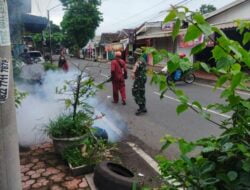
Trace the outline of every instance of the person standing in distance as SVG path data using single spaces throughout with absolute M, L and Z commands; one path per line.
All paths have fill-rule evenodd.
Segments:
M 64 72 L 68 72 L 69 68 L 65 55 L 64 50 L 61 50 L 58 63 L 58 67 L 63 69 Z
M 137 48 L 134 53 L 136 60 L 136 62 L 132 71 L 132 78 L 134 81 L 133 87 L 132 90 L 132 94 L 134 97 L 136 103 L 139 107 L 139 108 L 135 114 L 138 116 L 147 112 L 146 105 L 145 90 L 145 86 L 147 79 L 146 71 L 147 73 L 146 66 L 146 55 L 143 55 L 143 53 L 142 49 L 138 48 Z
M 126 105 L 126 94 L 125 83 L 125 79 L 127 79 L 127 70 L 125 61 L 121 59 L 121 51 L 120 53 L 119 51 L 115 53 L 115 57 L 113 61 L 112 59 L 111 66 L 111 79 L 113 87 L 113 103 L 117 104 L 119 100 L 119 92 L 120 92 L 123 106 L 124 105 Z

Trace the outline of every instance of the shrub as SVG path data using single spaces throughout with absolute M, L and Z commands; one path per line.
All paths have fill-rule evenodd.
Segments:
M 106 140 L 99 139 L 95 138 L 95 137 L 91 131 L 90 132 L 85 140 L 83 140 L 79 146 L 72 146 L 67 148 L 64 152 L 62 156 L 67 161 L 74 167 L 80 166 L 83 165 L 94 165 L 104 160 L 108 160 L 112 158 L 111 151 L 115 150 L 115 144 L 108 143 Z M 93 129 L 92 129 L 90 130 L 95 130 Z
M 81 165 L 86 165 L 90 164 L 92 159 L 91 159 L 84 157 L 83 157 L 82 153 L 81 148 L 80 148 L 76 146 L 75 147 L 71 147 L 66 149 L 63 154 L 63 159 L 64 159 L 74 167 L 83 166 Z
M 50 70 L 54 71 L 58 70 L 58 66 L 55 64 L 51 64 L 50 62 L 46 62 L 42 65 L 44 65 L 44 70 L 46 71 Z
M 20 59 L 13 59 L 12 63 L 13 61 L 13 75 L 15 80 L 18 80 L 20 76 L 21 70 L 21 69 L 24 64 Z
M 63 114 L 54 120 L 51 120 L 47 126 L 46 125 L 45 131 L 48 135 L 57 138 L 69 138 L 82 136 L 86 134 L 91 126 L 93 121 L 92 117 L 88 114 L 82 112 L 78 112 L 74 119 L 72 114 Z
M 28 96 L 28 93 L 27 92 L 23 92 L 18 90 L 16 86 L 14 89 L 15 101 L 15 107 L 18 108 L 21 104 L 24 99 Z

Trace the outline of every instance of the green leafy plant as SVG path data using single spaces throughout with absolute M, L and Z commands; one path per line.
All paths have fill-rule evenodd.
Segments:
M 82 153 L 81 148 L 80 148 L 76 146 L 75 147 L 71 147 L 66 149 L 63 154 L 63 158 L 68 162 L 74 167 L 79 167 L 79 166 L 92 164 L 92 159 L 87 158 L 82 155 Z
M 115 144 L 108 143 L 106 140 L 101 139 L 97 139 L 93 134 L 93 133 L 95 129 L 91 129 L 90 133 L 89 134 L 86 139 L 82 141 L 80 145 L 76 146 L 73 146 L 66 149 L 63 154 L 63 158 L 67 161 L 74 167 L 76 167 L 84 165 L 94 165 L 104 160 L 107 160 L 112 159 L 112 153 L 110 153 L 116 149 Z
M 15 106 L 16 108 L 20 107 L 20 106 L 22 102 L 25 98 L 26 96 L 27 98 L 28 94 L 29 93 L 20 91 L 15 87 L 14 91 L 15 97 Z
M 55 64 L 51 64 L 50 62 L 46 62 L 42 65 L 44 66 L 44 70 L 47 71 L 51 70 L 54 71 L 58 70 L 58 66 Z
M 21 69 L 24 63 L 19 59 L 13 59 L 12 63 L 13 61 L 13 75 L 15 80 L 19 80 L 20 78 Z
M 51 137 L 64 138 L 79 137 L 90 133 L 90 129 L 93 123 L 94 108 L 87 103 L 87 101 L 90 97 L 94 96 L 96 92 L 100 87 L 100 85 L 96 85 L 93 78 L 89 74 L 85 72 L 87 65 L 81 69 L 80 67 L 76 66 L 78 68 L 78 72 L 76 78 L 72 80 L 66 81 L 64 85 L 60 88 L 56 88 L 56 94 L 62 95 L 63 99 L 61 99 L 65 104 L 65 109 L 67 110 L 66 114 L 63 114 L 48 123 L 45 128 L 45 132 Z
M 217 137 L 208 137 L 192 142 L 188 142 L 184 139 L 180 138 L 175 138 L 168 135 L 162 139 L 163 144 L 162 151 L 166 149 L 172 144 L 177 144 L 179 148 L 180 156 L 174 160 L 170 160 L 163 156 L 158 156 L 159 166 L 164 180 L 167 184 L 161 189 L 168 190 L 186 189 L 199 190 L 228 190 L 237 189 L 246 190 L 250 188 L 250 99 L 240 96 L 237 92 L 237 88 L 247 89 L 247 82 L 250 78 L 241 68 L 250 68 L 250 54 L 248 50 L 244 49 L 243 45 L 250 42 L 249 32 L 250 28 L 250 21 L 237 21 L 238 30 L 244 38 L 242 43 L 229 39 L 223 31 L 215 27 L 210 25 L 200 13 L 189 11 L 186 7 L 174 7 L 165 18 L 165 22 L 173 21 L 175 24 L 172 34 L 174 40 L 177 37 L 182 26 L 180 23 L 189 23 L 184 40 L 187 42 L 195 40 L 204 34 L 205 38 L 203 43 L 198 45 L 192 49 L 191 55 L 196 54 L 205 49 L 209 40 L 214 41 L 215 46 L 212 51 L 212 57 L 216 62 L 216 67 L 211 67 L 204 63 L 197 62 L 193 63 L 186 58 L 181 60 L 178 55 L 164 51 L 158 51 L 153 48 L 146 48 L 144 53 L 152 53 L 154 60 L 154 65 L 166 58 L 169 72 L 173 73 L 178 69 L 184 70 L 189 68 L 202 69 L 207 72 L 215 74 L 218 78 L 214 90 L 226 84 L 226 88 L 222 91 L 221 96 L 225 101 L 222 103 L 214 103 L 206 106 L 196 101 L 191 101 L 187 95 L 173 84 L 168 84 L 161 75 L 154 73 L 152 77 L 152 83 L 158 84 L 161 92 L 161 99 L 168 90 L 173 92 L 179 100 L 180 104 L 176 110 L 178 114 L 190 109 L 203 117 L 214 125 L 222 129 L 222 134 Z M 210 109 L 218 110 L 218 112 L 232 114 L 230 118 L 220 122 L 216 122 L 207 111 Z M 211 36 L 214 32 L 218 37 L 212 40 Z
M 216 9 L 217 8 L 212 5 L 208 4 L 205 4 L 201 5 L 201 6 L 199 10 L 201 14 L 206 14 L 212 12 L 216 10 Z
M 49 47 L 50 45 L 50 38 L 51 40 L 51 47 L 54 52 L 60 45 L 64 43 L 65 38 L 65 34 L 63 32 L 60 28 L 60 27 L 56 25 L 52 22 L 50 23 L 51 29 L 51 36 L 49 28 L 46 28 L 43 32 L 43 33 L 30 34 L 35 44 L 36 49 L 40 50 L 42 53 L 43 51 L 45 56 L 46 54 L 45 52 L 49 53 L 50 51 Z M 44 44 L 44 41 L 46 43 Z
M 54 120 L 51 120 L 47 126 L 46 125 L 45 131 L 48 135 L 57 138 L 69 138 L 82 136 L 86 134 L 91 126 L 92 126 L 93 121 L 92 116 L 82 112 L 78 112 L 73 119 L 73 113 L 63 114 L 61 115 Z
M 65 103 L 66 109 L 70 109 L 70 107 L 73 113 L 72 117 L 75 118 L 78 111 L 85 112 L 83 113 L 93 114 L 93 108 L 86 102 L 89 98 L 94 96 L 96 94 L 96 90 L 100 87 L 94 83 L 94 79 L 86 73 L 85 72 L 85 67 L 84 69 L 80 71 L 75 80 L 66 81 L 62 88 L 56 88 L 56 92 L 57 94 L 66 95 L 66 98 L 63 99 Z

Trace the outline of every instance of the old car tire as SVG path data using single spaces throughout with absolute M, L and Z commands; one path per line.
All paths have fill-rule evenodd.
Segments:
M 127 169 L 122 166 L 121 165 L 106 161 L 107 162 L 103 162 L 96 167 L 94 174 L 94 182 L 98 190 L 131 190 L 133 186 L 134 181 L 135 182 L 133 173 Z

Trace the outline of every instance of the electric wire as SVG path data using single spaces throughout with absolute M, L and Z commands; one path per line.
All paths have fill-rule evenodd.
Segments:
M 142 19 L 140 19 L 140 21 L 133 22 L 133 23 L 129 25 L 131 26 L 136 26 L 140 25 L 140 22 L 141 24 L 143 19 L 144 21 L 143 23 L 150 21 L 163 16 L 164 13 L 165 15 L 167 10 L 163 10 L 165 11 L 161 11 L 155 15 L 155 14 L 148 16 L 150 17 L 145 17 Z M 183 0 L 178 3 L 173 6 L 179 6 L 190 2 L 194 0 Z
M 140 15 L 140 14 L 153 9 L 160 5 L 161 5 L 161 4 L 166 2 L 166 0 L 163 0 L 158 3 L 150 7 L 145 9 L 130 16 L 124 19 L 122 19 L 118 22 L 114 23 L 112 23 L 112 25 L 116 25 L 116 24 L 120 25 L 120 24 L 124 24 L 124 22 L 122 21 L 126 21 L 133 19 L 137 16 Z M 122 22 L 123 22 L 123 23 L 120 23 Z
M 142 22 L 145 23 L 150 21 L 161 16 L 162 16 L 163 13 L 156 13 L 155 15 L 155 13 L 151 15 L 143 18 L 143 21 L 141 20 L 134 22 L 130 24 L 129 25 L 129 26 L 134 27 L 136 27 L 142 24 Z
M 175 6 L 179 6 L 179 5 L 182 5 L 186 3 L 187 1 L 190 1 L 190 0 L 182 0 L 182 1 L 176 4 L 175 4 Z M 192 1 L 192 0 L 191 1 Z

